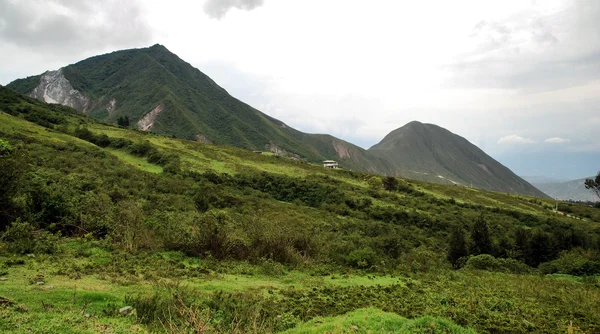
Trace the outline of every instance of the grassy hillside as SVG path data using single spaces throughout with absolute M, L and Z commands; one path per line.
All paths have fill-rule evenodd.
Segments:
M 368 152 L 380 157 L 385 157 L 392 162 L 393 168 L 390 174 L 399 176 L 420 179 L 432 182 L 451 184 L 458 184 L 462 186 L 472 186 L 483 189 L 545 197 L 547 196 L 465 139 L 447 130 L 432 124 L 423 124 L 419 122 L 412 122 L 391 132 L 379 143 L 370 148 Z
M 446 184 L 473 185 L 477 188 L 545 197 L 542 193 L 464 139 L 455 135 L 444 129 L 415 122 L 388 134 L 382 142 L 367 150 L 329 135 L 309 134 L 298 131 L 234 98 L 207 76 L 159 44 L 148 48 L 124 50 L 89 58 L 63 68 L 62 73 L 75 89 L 91 99 L 91 103 L 79 103 L 80 107 L 93 118 L 114 124 L 121 118 L 127 117 L 131 122 L 131 127 L 175 137 L 223 145 L 231 145 L 252 150 L 271 151 L 283 155 L 313 162 L 333 159 L 339 161 L 342 168 L 358 171 L 402 177 Z M 41 75 L 14 81 L 8 87 L 23 94 L 29 94 L 40 80 Z
M 120 332 L 145 331 L 184 332 L 275 332 L 288 330 L 325 332 L 333 328 L 369 331 L 377 323 L 388 324 L 398 331 L 413 329 L 444 333 L 448 327 L 478 332 L 515 332 L 596 331 L 600 329 L 598 277 L 600 273 L 600 210 L 569 203 L 569 211 L 553 212 L 554 201 L 514 195 L 338 170 L 330 170 L 302 161 L 231 147 L 210 145 L 115 127 L 80 116 L 72 109 L 40 103 L 0 87 L 0 181 L 2 188 L 0 220 L 0 278 L 0 330 L 11 332 Z M 120 307 L 133 306 L 133 313 L 120 314 Z
M 344 168 L 374 172 L 381 170 L 379 159 L 372 158 L 364 149 L 330 136 L 311 135 L 300 132 L 234 98 L 207 76 L 160 45 L 155 45 L 149 48 L 125 50 L 89 58 L 64 68 L 63 73 L 75 89 L 92 98 L 91 106 L 86 112 L 93 118 L 115 124 L 119 118 L 127 116 L 131 120 L 133 128 L 137 128 L 137 122 L 157 107 L 163 108 L 154 121 L 150 131 L 191 140 L 209 141 L 214 144 L 235 146 L 253 150 L 276 151 L 283 155 L 294 156 L 314 162 L 330 159 L 339 159 Z M 8 87 L 27 95 L 36 86 L 31 84 L 38 76 L 11 82 Z

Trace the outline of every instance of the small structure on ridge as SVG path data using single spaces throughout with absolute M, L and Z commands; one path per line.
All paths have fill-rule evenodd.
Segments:
M 334 169 L 338 169 L 339 167 L 338 163 L 336 161 L 330 160 L 327 160 L 323 161 L 323 167 L 328 168 Z

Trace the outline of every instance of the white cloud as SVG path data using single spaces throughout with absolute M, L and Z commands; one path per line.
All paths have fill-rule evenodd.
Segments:
M 569 142 L 570 140 L 571 139 L 566 139 L 558 137 L 551 137 L 553 138 L 549 138 L 545 139 L 545 142 L 548 143 L 557 143 L 557 144 Z
M 235 8 L 248 11 L 263 5 L 264 0 L 207 0 L 204 4 L 203 8 L 205 13 L 213 18 L 219 19 L 223 17 L 230 9 Z
M 511 134 L 513 135 L 509 135 L 502 137 L 498 140 L 498 144 L 528 144 L 535 143 L 534 139 L 529 138 L 525 138 L 515 134 Z

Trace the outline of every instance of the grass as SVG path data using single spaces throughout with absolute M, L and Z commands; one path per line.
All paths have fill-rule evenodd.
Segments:
M 0 256 L 0 264 L 4 264 L 7 281 L 0 281 L 0 295 L 15 302 L 10 306 L 0 306 L 0 331 L 21 333 L 34 332 L 81 333 L 105 331 L 117 333 L 161 331 L 161 327 L 153 327 L 139 323 L 135 315 L 119 315 L 117 310 L 128 304 L 129 297 L 150 296 L 159 291 L 189 291 L 205 299 L 220 293 L 230 293 L 232 298 L 246 298 L 250 295 L 271 303 L 269 307 L 284 317 L 273 320 L 289 322 L 293 328 L 287 333 L 347 333 L 351 332 L 374 333 L 447 333 L 468 333 L 493 331 L 530 332 L 566 332 L 570 328 L 576 333 L 580 328 L 592 333 L 600 329 L 600 316 L 596 311 L 600 306 L 599 279 L 591 277 L 584 279 L 566 275 L 520 275 L 464 270 L 459 271 L 439 270 L 407 276 L 372 274 L 335 267 L 324 268 L 324 272 L 315 275 L 314 266 L 292 269 L 279 266 L 275 273 L 271 263 L 256 264 L 234 261 L 218 261 L 189 257 L 177 252 L 165 252 L 134 256 L 106 251 L 95 242 L 88 242 L 82 238 L 62 241 L 59 254 L 31 256 Z M 34 284 L 43 279 L 44 285 Z
M 106 148 L 105 151 L 117 157 L 121 160 L 135 167 L 145 171 L 158 174 L 158 173 L 162 173 L 163 169 L 162 167 L 154 164 L 149 163 L 146 158 L 136 156 L 122 150 Z
M 348 333 L 447 333 L 476 333 L 472 330 L 463 328 L 455 324 L 448 319 L 432 317 L 423 317 L 411 320 L 389 312 L 384 312 L 376 308 L 363 308 L 335 317 L 317 317 L 293 329 L 283 332 L 287 334 Z
M 107 281 L 88 276 L 81 279 L 75 279 L 51 274 L 51 268 L 45 267 L 30 269 L 26 268 L 12 267 L 8 276 L 8 281 L 0 282 L 0 296 L 10 298 L 16 304 L 12 307 L 0 307 L 0 318 L 4 319 L 0 324 L 0 332 L 23 333 L 93 333 L 107 331 L 118 333 L 137 332 L 142 329 L 135 323 L 134 318 L 124 316 L 120 317 L 114 311 L 123 306 L 124 296 L 140 291 L 143 286 L 119 286 Z M 38 275 L 43 275 L 44 285 L 31 284 L 30 279 Z

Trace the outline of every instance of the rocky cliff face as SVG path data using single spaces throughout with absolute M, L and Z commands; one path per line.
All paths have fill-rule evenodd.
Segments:
M 90 98 L 72 87 L 69 81 L 64 76 L 61 69 L 54 71 L 48 71 L 41 76 L 39 84 L 29 95 L 33 97 L 48 103 L 56 103 L 69 106 L 80 111 L 86 111 L 90 104 Z

